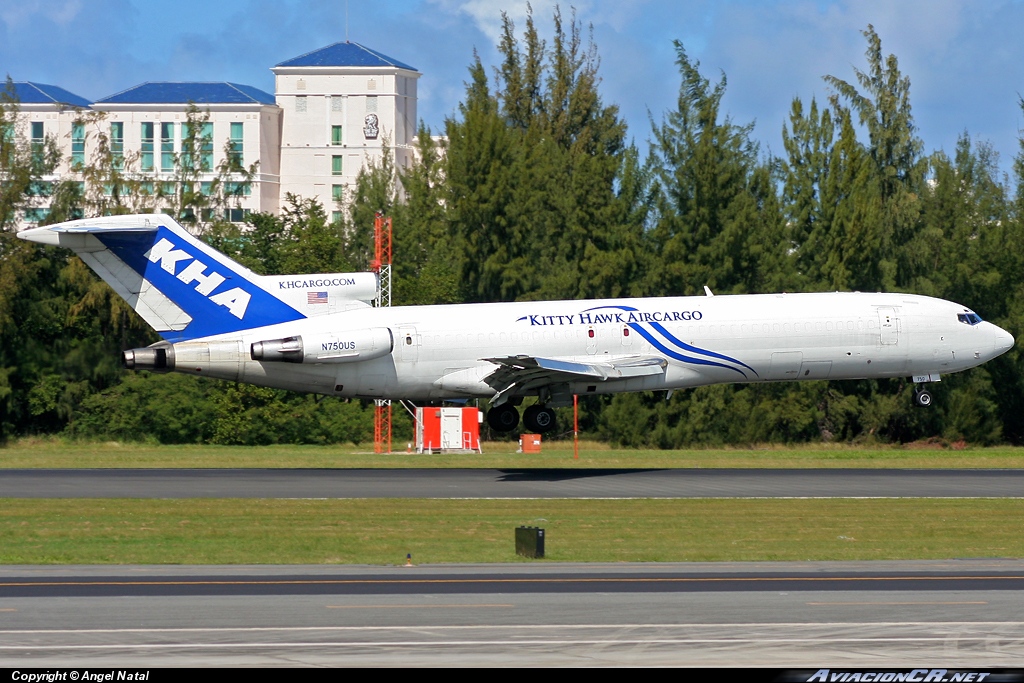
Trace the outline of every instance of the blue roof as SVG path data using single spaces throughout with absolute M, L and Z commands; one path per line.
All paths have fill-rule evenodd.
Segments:
M 392 67 L 416 71 L 415 67 L 398 61 L 381 53 L 356 43 L 346 41 L 333 44 L 307 53 L 275 65 L 279 67 L 315 67 L 319 66 L 328 67 L 332 66 L 351 67 Z
M 15 95 L 21 103 L 34 104 L 61 104 L 79 107 L 89 107 L 89 101 L 62 88 L 56 86 L 32 82 L 23 81 L 13 82 Z
M 96 104 L 185 104 L 191 102 L 197 104 L 275 104 L 275 96 L 254 87 L 226 82 L 146 82 L 97 101 Z

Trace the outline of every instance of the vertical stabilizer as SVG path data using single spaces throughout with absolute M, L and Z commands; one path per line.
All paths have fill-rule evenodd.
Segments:
M 222 334 L 305 318 L 304 314 L 259 286 L 260 277 L 194 237 L 166 214 L 141 214 L 78 220 L 23 231 L 17 234 L 22 239 L 71 249 L 138 312 L 164 339 L 174 342 Z

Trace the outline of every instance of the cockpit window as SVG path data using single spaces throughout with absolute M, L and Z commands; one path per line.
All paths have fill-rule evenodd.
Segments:
M 967 313 L 958 314 L 958 320 L 963 323 L 973 326 L 979 324 L 982 320 L 980 316 L 972 312 Z

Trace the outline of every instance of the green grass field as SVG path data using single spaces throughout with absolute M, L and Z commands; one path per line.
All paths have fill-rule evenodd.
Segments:
M 875 560 L 1024 557 L 1024 501 L 1015 499 L 903 500 L 471 500 L 268 500 L 216 499 L 168 500 L 36 500 L 8 499 L 0 501 L 0 564 L 206 564 L 320 563 L 401 564 L 409 552 L 416 564 L 510 562 L 520 559 L 514 553 L 514 527 L 524 525 L 545 527 L 548 561 L 586 562 Z
M 571 441 L 547 442 L 539 455 L 516 453 L 515 442 L 484 443 L 482 454 L 429 455 L 405 453 L 405 444 L 394 444 L 398 453 L 374 455 L 372 444 L 357 446 L 167 446 L 127 443 L 84 443 L 47 439 L 25 439 L 0 448 L 0 468 L 353 468 L 468 467 L 509 469 L 534 467 L 555 468 L 974 468 L 1024 468 L 1024 448 L 1004 447 L 953 449 L 937 444 L 914 444 L 902 447 L 886 446 L 813 445 L 665 451 L 615 448 L 596 442 L 581 442 L 579 459 L 574 459 Z
M 312 563 L 401 564 L 409 552 L 417 564 L 515 561 L 513 531 L 519 525 L 543 526 L 547 531 L 547 560 L 568 562 L 943 559 L 973 557 L 1024 557 L 1024 499 L 796 500 L 369 500 L 158 500 L 0 499 L 0 564 L 208 564 Z M 272 447 L 174 446 L 110 443 L 70 443 L 55 439 L 23 440 L 0 449 L 0 468 L 248 468 L 480 467 L 485 468 L 1018 468 L 1024 466 L 1024 449 L 1010 447 L 953 449 L 934 444 L 888 447 L 821 445 L 668 451 L 617 449 L 591 442 L 582 443 L 577 461 L 570 442 L 549 442 L 539 455 L 521 455 L 510 442 L 484 444 L 484 454 L 455 455 L 373 454 L 371 446 L 276 446 Z

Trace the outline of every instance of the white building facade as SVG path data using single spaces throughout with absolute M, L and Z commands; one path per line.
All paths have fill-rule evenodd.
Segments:
M 379 163 L 387 147 L 391 153 L 397 168 L 406 168 L 413 162 L 417 115 L 416 83 L 420 75 L 414 68 L 355 43 L 344 42 L 334 44 L 278 64 L 272 70 L 275 75 L 275 96 L 284 120 L 280 153 L 281 165 L 281 192 L 316 198 L 338 214 L 359 171 L 371 160 Z
M 360 170 L 391 152 L 398 170 L 413 163 L 417 116 L 416 93 L 418 70 L 356 43 L 342 41 L 273 66 L 275 95 L 248 86 L 225 82 L 143 83 L 92 103 L 59 87 L 27 82 L 16 83 L 16 94 L 20 101 L 19 126 L 34 144 L 50 137 L 56 141 L 63 155 L 59 169 L 45 181 L 21 220 L 22 225 L 38 224 L 49 214 L 46 186 L 67 178 L 85 184 L 80 169 L 93 161 L 104 137 L 112 155 L 124 159 L 124 174 L 132 179 L 134 196 L 120 197 L 122 203 L 139 211 L 166 211 L 174 207 L 170 199 L 179 189 L 183 143 L 188 138 L 187 111 L 192 103 L 209 118 L 195 134 L 202 137 L 201 168 L 192 175 L 203 194 L 228 191 L 230 197 L 215 216 L 212 208 L 201 219 L 223 218 L 237 222 L 253 211 L 279 213 L 288 193 L 319 200 L 333 219 L 339 219 Z M 227 161 L 256 173 L 224 176 Z

